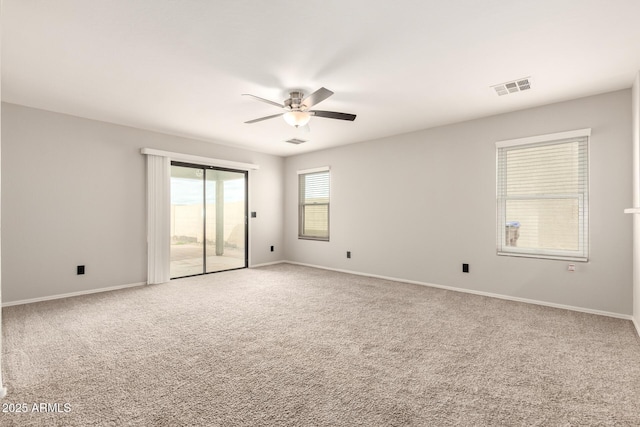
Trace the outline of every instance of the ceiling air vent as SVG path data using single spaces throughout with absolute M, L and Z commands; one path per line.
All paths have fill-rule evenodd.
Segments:
M 500 96 L 506 95 L 512 93 L 528 90 L 532 87 L 531 86 L 530 77 L 527 77 L 496 85 L 491 86 L 496 92 Z
M 296 138 L 291 138 L 293 139 L 286 140 L 285 142 L 298 145 L 304 143 L 308 141 Z

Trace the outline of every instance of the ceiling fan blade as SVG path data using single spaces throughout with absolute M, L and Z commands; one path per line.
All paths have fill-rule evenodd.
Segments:
M 302 104 L 305 105 L 307 109 L 319 103 L 335 93 L 323 87 L 311 94 L 302 101 Z
M 355 114 L 344 113 L 328 111 L 313 110 L 308 112 L 313 115 L 313 116 L 327 118 L 344 120 L 353 121 L 355 120 L 356 116 Z
M 248 94 L 242 94 L 242 96 L 249 96 L 257 100 L 276 106 L 280 108 L 284 108 L 284 105 L 270 100 L 259 97 L 254 95 Z
M 260 118 L 244 122 L 246 124 L 250 124 L 273 118 L 278 117 L 283 115 L 285 113 L 281 113 L 277 114 Z

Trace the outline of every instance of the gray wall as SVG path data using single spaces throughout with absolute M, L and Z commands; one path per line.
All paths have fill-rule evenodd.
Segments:
M 622 211 L 631 204 L 631 90 L 615 92 L 342 147 L 286 158 L 285 163 L 285 255 L 288 260 L 326 267 L 455 287 L 627 315 L 632 314 L 632 219 Z M 580 129 L 592 128 L 590 151 L 590 262 L 577 264 L 576 273 L 567 272 L 568 262 L 496 256 L 496 177 L 495 141 Z M 297 236 L 297 169 L 331 166 L 331 242 L 299 240 Z M 470 264 L 470 274 L 461 273 L 462 262 Z M 352 259 L 346 259 L 346 250 L 352 251 Z
M 631 90 L 627 90 L 291 157 L 286 159 L 225 146 L 181 138 L 9 104 L 2 104 L 2 277 L 3 303 L 146 281 L 145 166 L 138 149 L 145 147 L 258 164 L 261 170 L 251 173 L 250 204 L 259 216 L 251 221 L 251 261 L 253 265 L 285 259 L 302 263 L 449 286 L 621 314 L 633 313 L 631 215 L 623 215 L 623 209 L 631 206 Z M 591 127 L 590 263 L 578 263 L 577 273 L 566 272 L 567 262 L 495 256 L 495 141 L 576 129 Z M 329 165 L 332 169 L 331 242 L 297 240 L 297 170 Z M 75 265 L 87 265 L 87 275 L 75 276 Z M 460 273 L 462 262 L 470 263 L 471 274 Z M 344 256 L 347 249 L 353 252 L 350 261 Z
M 145 147 L 241 162 L 259 164 L 260 170 L 250 172 L 250 207 L 259 214 L 250 224 L 250 260 L 253 265 L 282 259 L 283 158 L 220 145 L 177 137 L 9 104 L 2 103 L 2 295 L 4 303 L 141 282 L 146 282 L 146 225 L 145 160 L 139 149 Z M 76 276 L 76 265 L 86 265 L 87 275 Z M 269 245 L 277 247 L 274 253 L 269 252 Z

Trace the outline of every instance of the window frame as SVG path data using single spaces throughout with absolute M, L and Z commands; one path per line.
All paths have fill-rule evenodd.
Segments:
M 330 219 L 331 189 L 331 176 L 330 167 L 326 166 L 316 168 L 297 171 L 298 183 L 298 239 L 302 240 L 329 241 L 330 239 Z M 328 187 L 327 203 L 305 203 L 303 196 L 303 192 L 302 185 L 304 177 L 308 175 L 317 174 L 327 172 L 329 184 Z M 327 236 L 316 236 L 304 234 L 305 208 L 307 206 L 327 206 L 327 222 L 326 226 L 327 230 Z
M 528 257 L 532 258 L 588 262 L 589 258 L 589 173 L 591 128 L 570 131 L 496 142 L 496 216 L 497 230 L 496 255 L 503 256 Z M 579 151 L 579 156 L 587 156 L 579 160 L 579 174 L 584 177 L 584 192 L 561 194 L 518 195 L 506 196 L 506 178 L 506 170 L 507 166 L 506 155 L 509 150 L 513 150 L 575 142 L 586 138 L 585 145 L 587 146 Z M 526 248 L 506 245 L 506 206 L 508 200 L 550 200 L 553 199 L 578 199 L 578 250 L 574 251 L 570 250 Z

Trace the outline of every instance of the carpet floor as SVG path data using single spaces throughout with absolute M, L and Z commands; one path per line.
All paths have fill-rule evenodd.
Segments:
M 285 264 L 175 280 L 170 283 L 3 308 L 3 366 L 8 395 L 1 403 L 0 426 L 524 426 L 640 426 L 640 341 L 629 321 Z

